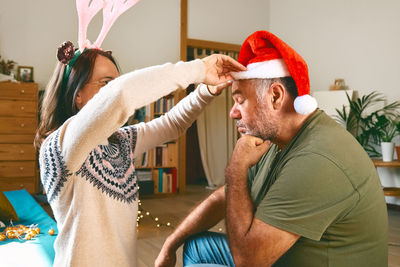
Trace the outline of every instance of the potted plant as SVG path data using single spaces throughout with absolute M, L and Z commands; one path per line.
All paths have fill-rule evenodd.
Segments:
M 14 69 L 16 62 L 9 60 L 5 61 L 3 58 L 2 60 L 0 55 L 0 73 L 7 75 L 11 75 L 12 74 L 12 70 Z
M 375 123 L 376 133 L 377 137 L 380 141 L 382 152 L 382 160 L 385 161 L 391 161 L 393 160 L 393 156 L 394 150 L 395 145 L 393 141 L 394 137 L 397 135 L 397 131 L 395 122 L 388 118 L 384 115 L 379 115 L 377 118 L 376 125 Z
M 400 145 L 396 146 L 395 145 L 397 156 L 397 160 L 400 161 Z M 400 121 L 399 119 L 396 123 L 396 127 L 397 133 L 400 137 Z
M 363 147 L 369 155 L 371 157 L 381 157 L 381 153 L 377 149 L 376 145 L 380 145 L 383 140 L 388 140 L 392 141 L 393 137 L 391 139 L 392 131 L 388 125 L 393 125 L 394 120 L 399 117 L 400 102 L 396 101 L 385 106 L 386 98 L 381 94 L 375 91 L 371 93 L 357 98 L 353 100 L 347 95 L 349 106 L 343 106 L 342 109 L 336 109 L 338 114 L 336 117 L 339 122 L 352 134 Z M 379 108 L 373 112 L 367 113 L 372 108 L 380 104 L 384 106 Z

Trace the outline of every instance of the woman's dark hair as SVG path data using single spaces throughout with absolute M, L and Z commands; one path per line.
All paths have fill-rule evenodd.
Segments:
M 97 49 L 87 49 L 78 57 L 71 70 L 66 86 L 63 86 L 63 78 L 65 67 L 65 65 L 60 62 L 57 63 L 53 74 L 46 88 L 40 109 L 41 113 L 40 118 L 40 123 L 35 137 L 34 144 L 37 150 L 39 150 L 42 143 L 45 138 L 57 129 L 69 118 L 74 115 L 79 111 L 75 103 L 75 99 L 78 92 L 81 89 L 89 82 L 92 75 L 96 59 L 98 55 L 104 56 L 113 62 L 119 72 L 118 64 L 109 51 L 104 51 Z

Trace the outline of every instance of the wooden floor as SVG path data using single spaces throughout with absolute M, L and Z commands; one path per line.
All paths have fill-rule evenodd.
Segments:
M 145 210 L 150 211 L 151 216 L 156 216 L 161 221 L 165 223 L 169 222 L 175 227 L 193 207 L 212 192 L 201 186 L 188 185 L 186 193 L 165 198 L 145 199 L 141 199 L 141 207 Z M 154 260 L 157 256 L 165 239 L 172 230 L 172 228 L 164 227 L 157 228 L 155 221 L 145 214 L 138 229 L 138 267 L 147 267 L 154 266 Z M 400 209 L 388 208 L 389 218 L 389 267 L 400 267 Z M 182 248 L 178 249 L 178 258 L 176 266 L 182 266 L 181 258 Z M 212 229 L 215 231 L 225 230 L 224 223 L 222 222 Z
M 163 226 L 158 229 L 157 223 L 153 218 L 157 217 L 161 223 L 165 223 L 170 222 L 172 226 L 177 226 L 179 223 L 188 213 L 198 203 L 210 194 L 213 191 L 207 190 L 204 186 L 192 185 L 187 185 L 185 193 L 167 197 L 159 198 L 142 198 L 141 202 L 141 206 L 144 211 L 149 211 L 150 215 L 145 215 L 138 228 L 138 267 L 152 267 L 165 239 L 174 228 Z M 400 207 L 388 208 L 389 220 L 389 267 L 400 267 Z M 177 252 L 177 267 L 182 267 L 182 247 Z M 224 222 L 221 222 L 211 230 L 225 232 Z M 52 216 L 50 208 L 44 205 L 45 210 Z

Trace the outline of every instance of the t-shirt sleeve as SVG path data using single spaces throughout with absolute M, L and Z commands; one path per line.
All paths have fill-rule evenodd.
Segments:
M 258 206 L 255 214 L 256 218 L 268 224 L 313 240 L 320 240 L 327 227 L 347 214 L 356 204 L 359 199 L 359 195 L 341 168 L 331 160 L 321 155 L 311 153 L 299 155 L 286 161 L 278 175 L 277 179 Z

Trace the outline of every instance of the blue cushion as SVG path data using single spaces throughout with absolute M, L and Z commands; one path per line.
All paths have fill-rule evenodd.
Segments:
M 19 222 L 15 222 L 14 225 L 21 224 L 28 226 L 32 224 L 37 224 L 40 229 L 40 234 L 31 240 L 23 240 L 13 239 L 0 242 L 0 266 L 31 266 L 33 267 L 38 266 L 43 267 L 52 266 L 53 264 L 55 253 L 53 244 L 57 235 L 51 236 L 48 233 L 49 229 L 53 229 L 57 232 L 57 227 L 56 223 L 43 209 L 26 190 L 19 190 L 17 191 L 8 191 L 4 192 L 6 196 L 14 208 L 20 220 Z

